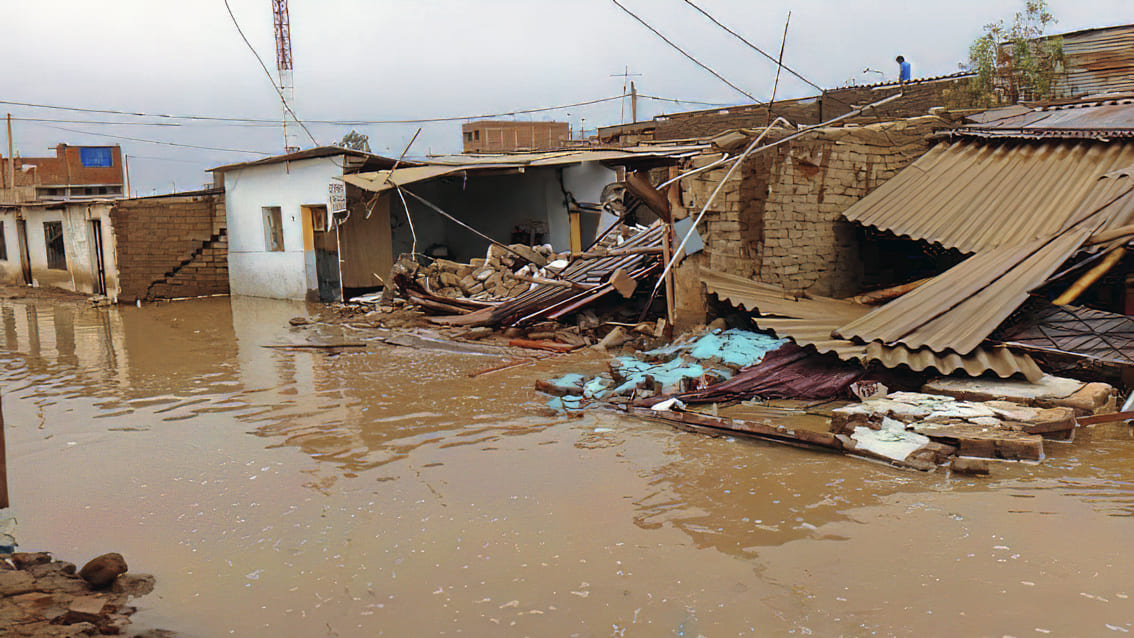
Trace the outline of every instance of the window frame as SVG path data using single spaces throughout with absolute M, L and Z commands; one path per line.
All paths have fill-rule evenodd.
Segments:
M 66 250 L 63 225 L 63 221 L 44 221 L 43 224 L 45 253 L 48 270 L 67 270 Z M 58 229 L 56 235 L 54 228 Z
M 265 252 L 285 252 L 285 245 L 283 227 L 282 207 L 278 206 L 263 206 L 261 218 L 264 232 L 265 248 Z

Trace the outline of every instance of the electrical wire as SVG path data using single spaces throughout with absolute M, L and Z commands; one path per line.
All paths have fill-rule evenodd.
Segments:
M 617 0 L 611 0 L 611 2 L 648 29 L 673 48 L 703 69 L 707 71 L 733 89 L 750 99 L 757 104 L 762 104 L 762 102 L 749 93 L 745 91 L 725 78 L 720 74 L 694 57 L 665 36 L 633 12 L 628 9 Z
M 638 93 L 639 98 L 662 102 L 681 104 L 691 104 L 716 107 L 730 107 L 741 106 L 736 103 L 718 103 L 689 100 L 685 100 L 673 98 L 668 98 L 649 95 Z
M 272 153 L 242 149 L 203 146 L 165 141 L 115 135 L 106 133 L 98 133 L 63 127 L 52 126 L 44 124 L 34 124 L 37 126 L 57 130 L 102 137 L 169 146 L 227 152 L 231 152 L 271 156 Z
M 267 76 L 271 85 L 280 98 L 284 108 L 307 135 L 315 146 L 320 146 L 315 138 L 304 124 L 298 117 L 288 103 L 280 88 L 272 77 L 270 72 L 257 52 L 244 34 L 231 9 L 228 0 L 223 0 L 229 15 L 239 35 L 257 60 Z
M 798 72 L 783 64 L 779 60 L 752 43 L 739 34 L 722 23 L 702 8 L 690 0 L 682 0 L 687 4 L 692 7 L 716 25 L 770 61 L 782 67 L 782 69 L 793 75 L 806 84 L 818 90 L 822 93 L 826 90 L 823 87 L 808 79 Z M 853 108 L 853 105 L 837 98 L 831 97 L 832 100 L 849 108 Z
M 471 120 L 495 117 L 504 117 L 592 105 L 622 99 L 623 95 L 619 95 L 567 104 L 474 115 L 444 116 L 429 118 L 377 120 L 307 120 L 306 124 L 322 124 L 342 126 L 359 126 L 393 124 L 416 124 Z M 159 114 L 115 110 L 41 104 L 34 103 L 0 100 L 0 104 L 69 111 L 158 118 L 241 123 L 261 123 L 279 126 L 279 120 L 193 115 L 181 115 Z M 680 100 L 671 100 L 690 103 L 699 103 Z

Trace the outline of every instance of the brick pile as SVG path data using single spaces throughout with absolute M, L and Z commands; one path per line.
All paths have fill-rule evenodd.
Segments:
M 120 291 L 119 300 L 125 302 L 163 298 L 189 297 L 228 293 L 227 237 L 223 195 L 207 195 L 164 198 L 148 198 L 120 201 L 110 213 L 116 236 Z

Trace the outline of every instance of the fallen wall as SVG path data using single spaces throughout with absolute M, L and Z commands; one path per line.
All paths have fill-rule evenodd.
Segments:
M 111 213 L 117 244 L 117 260 L 120 291 L 118 299 L 124 302 L 156 299 L 228 294 L 227 237 L 223 192 L 211 194 L 145 198 L 126 200 L 117 203 Z
M 728 180 L 707 212 L 700 230 L 706 250 L 690 259 L 678 271 L 678 319 L 686 325 L 703 321 L 705 309 L 702 290 L 697 273 L 702 267 L 781 286 L 790 292 L 842 297 L 858 293 L 863 271 L 854 226 L 840 217 L 847 208 L 915 160 L 928 149 L 927 135 L 947 124 L 938 117 L 928 116 L 877 124 L 824 129 L 753 156 Z M 709 170 L 683 182 L 682 205 L 691 214 L 697 214 L 729 169 L 725 167 Z M 693 167 L 705 166 L 719 155 L 693 158 Z M 779 131 L 771 139 L 783 138 L 787 131 Z

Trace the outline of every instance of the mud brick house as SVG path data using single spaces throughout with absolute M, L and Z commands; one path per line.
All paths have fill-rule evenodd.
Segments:
M 463 153 L 488 153 L 551 150 L 561 148 L 566 144 L 570 136 L 568 123 L 551 121 L 517 121 L 480 120 L 462 124 Z
M 763 127 L 776 117 L 781 117 L 797 126 L 815 125 L 848 113 L 853 109 L 902 92 L 902 97 L 849 120 L 854 123 L 867 123 L 925 116 L 934 108 L 948 105 L 955 109 L 964 107 L 965 87 L 974 74 L 964 72 L 949 75 L 917 79 L 901 84 L 890 82 L 827 89 L 817 96 L 777 101 L 771 105 L 754 104 L 660 115 L 648 121 L 600 128 L 597 136 L 603 143 L 632 145 L 652 141 L 668 141 L 711 137 L 731 130 Z
M 122 200 L 115 203 L 109 214 L 115 234 L 118 289 L 117 298 L 122 302 L 217 295 L 229 293 L 227 258 L 227 230 L 222 187 L 204 190 Z
M 846 209 L 924 154 L 930 147 L 929 136 L 950 123 L 935 115 L 867 125 L 823 128 L 750 157 L 727 182 L 707 212 L 699 230 L 705 245 L 704 251 L 688 258 L 677 271 L 678 323 L 695 324 L 704 320 L 706 307 L 700 271 L 719 272 L 777 286 L 797 295 L 847 296 L 859 292 L 864 270 L 860 237 L 855 227 L 841 216 Z M 699 174 L 682 182 L 682 203 L 686 209 L 697 213 L 729 169 L 720 167 Z M 708 153 L 693 159 L 690 168 L 699 168 L 714 162 L 720 155 Z M 791 134 L 790 128 L 774 129 L 766 141 L 771 142 Z

